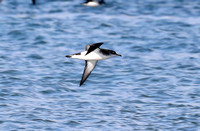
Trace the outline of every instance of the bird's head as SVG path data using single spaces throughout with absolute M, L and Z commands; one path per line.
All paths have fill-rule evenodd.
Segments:
M 113 56 L 111 57 L 118 56 L 123 56 L 119 54 L 118 54 L 114 51 L 112 50 L 107 51 L 109 52 L 109 55 Z

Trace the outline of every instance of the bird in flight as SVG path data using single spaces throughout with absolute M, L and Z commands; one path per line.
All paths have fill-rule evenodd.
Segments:
M 95 67 L 98 61 L 99 60 L 103 60 L 113 57 L 117 56 L 121 56 L 121 55 L 116 53 L 115 51 L 107 49 L 103 49 L 99 48 L 103 43 L 96 43 L 94 44 L 90 44 L 86 46 L 86 50 L 82 52 L 70 55 L 66 55 L 66 57 L 71 58 L 85 60 L 85 66 L 81 81 L 80 82 L 80 86 L 84 83 Z

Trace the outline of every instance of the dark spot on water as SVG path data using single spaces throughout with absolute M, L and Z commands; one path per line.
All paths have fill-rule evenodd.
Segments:
M 42 59 L 43 59 L 43 57 L 37 54 L 32 54 L 27 57 L 34 59 L 39 59 L 37 60 Z
M 45 119 L 41 119 L 37 118 L 39 119 L 32 119 L 32 121 L 42 122 L 49 123 L 56 123 L 52 120 Z

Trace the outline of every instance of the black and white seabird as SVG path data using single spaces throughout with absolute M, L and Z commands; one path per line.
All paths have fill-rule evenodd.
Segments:
M 82 59 L 80 60 L 85 60 L 85 68 L 83 73 L 82 78 L 80 82 L 80 87 L 83 84 L 91 73 L 92 71 L 95 67 L 98 61 L 99 60 L 103 60 L 113 57 L 117 56 L 121 56 L 121 55 L 116 53 L 116 52 L 112 50 L 98 48 L 104 43 L 94 43 L 96 44 L 91 44 L 86 46 L 86 50 L 82 52 L 70 55 L 65 56 L 69 58 Z
M 83 5 L 88 6 L 89 6 L 93 7 L 98 6 L 106 3 L 105 2 L 104 0 L 97 1 L 99 0 L 86 0 L 86 2 L 82 3 Z

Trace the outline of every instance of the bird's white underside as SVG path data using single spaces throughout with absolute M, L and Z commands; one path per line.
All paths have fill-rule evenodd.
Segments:
M 72 55 L 71 58 L 79 59 L 84 60 L 103 60 L 107 59 L 111 57 L 114 57 L 112 56 L 103 55 L 102 53 L 99 53 L 100 49 L 98 48 L 88 54 L 86 55 L 84 55 L 88 52 L 86 51 L 81 52 L 81 55 Z

